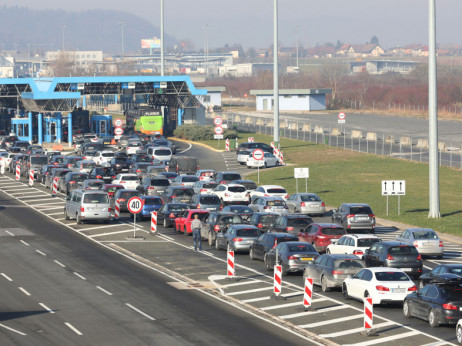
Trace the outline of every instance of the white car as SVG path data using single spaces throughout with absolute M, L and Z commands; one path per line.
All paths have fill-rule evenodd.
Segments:
M 276 185 L 264 185 L 260 186 L 256 189 L 250 192 L 250 199 L 253 200 L 256 198 L 261 197 L 275 196 L 280 197 L 286 200 L 289 198 L 289 194 L 287 192 L 282 186 Z
M 362 301 L 365 297 L 372 297 L 372 304 L 379 304 L 395 302 L 403 302 L 406 296 L 410 293 L 417 290 L 417 287 L 405 272 L 400 269 L 387 267 L 373 267 L 362 269 L 356 274 L 343 280 L 342 289 L 343 295 L 345 299 L 354 298 Z
M 203 169 L 201 170 L 197 170 L 195 174 L 196 178 L 197 176 L 200 181 L 212 181 L 215 174 L 216 173 L 215 170 L 211 169 Z
M 364 254 L 366 249 L 369 249 L 374 243 L 382 241 L 381 239 L 375 235 L 365 234 L 347 234 L 338 239 L 332 239 L 330 244 L 327 246 L 326 253 L 331 254 L 352 254 L 357 256 L 361 258 Z
M 247 162 L 248 157 L 251 156 L 252 152 L 253 151 L 247 150 L 241 150 L 237 152 L 237 160 L 241 165 L 245 165 Z
M 142 143 L 137 141 L 138 142 L 129 142 L 126 148 L 126 153 L 129 155 L 134 155 L 139 150 L 144 149 Z
M 195 176 L 191 175 L 179 175 L 172 181 L 172 185 L 175 186 L 180 186 L 193 187 L 196 182 L 200 180 Z
M 456 337 L 459 344 L 462 344 L 462 319 L 459 319 L 459 320 L 456 327 Z
M 93 158 L 93 161 L 98 165 L 105 167 L 110 166 L 109 161 L 114 157 L 115 153 L 112 151 L 98 151 Z
M 237 184 L 219 184 L 212 192 L 217 195 L 220 199 L 223 206 L 230 204 L 247 204 L 248 202 L 247 192 L 245 186 Z
M 18 153 L 8 153 L 8 155 L 3 159 L 4 161 L 5 167 L 5 171 L 9 171 L 9 167 L 12 160 L 17 154 Z
M 140 186 L 140 181 L 139 177 L 135 174 L 131 173 L 125 173 L 123 174 L 118 174 L 115 178 L 111 183 L 114 184 L 118 184 L 123 185 L 125 189 L 136 189 L 139 184 Z
M 279 160 L 273 155 L 275 154 L 265 152 L 262 160 L 255 160 L 251 154 L 247 158 L 246 164 L 248 168 L 255 168 L 259 167 L 261 168 L 274 167 L 279 165 Z

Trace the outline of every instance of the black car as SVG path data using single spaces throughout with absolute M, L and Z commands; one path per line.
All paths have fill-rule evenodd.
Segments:
M 140 195 L 139 191 L 131 189 L 120 189 L 115 192 L 113 197 L 110 202 L 111 202 L 111 206 L 112 210 L 115 210 L 115 200 L 119 200 L 120 211 L 128 211 L 127 207 L 129 199 L 136 196 L 136 197 L 140 196 Z
M 217 182 L 219 184 L 228 184 L 236 180 L 242 180 L 242 179 L 241 175 L 237 172 L 231 172 L 225 171 L 227 172 L 216 172 L 214 177 L 213 180 Z
M 115 172 L 109 167 L 94 167 L 90 172 L 88 176 L 89 179 L 99 179 L 103 180 L 106 184 L 110 184 L 112 181 L 116 176 Z
M 403 303 L 403 313 L 405 317 L 416 317 L 428 321 L 431 327 L 437 327 L 441 324 L 456 324 L 462 317 L 462 277 L 452 274 L 442 274 L 438 282 L 432 282 L 421 289 L 410 294 L 406 297 Z
M 240 205 L 227 205 L 229 206 L 225 206 L 222 210 L 224 212 L 230 212 L 238 214 L 245 220 L 249 220 L 249 219 L 253 213 L 254 213 L 252 209 L 251 210 L 248 206 Z
M 249 223 L 256 226 L 263 232 L 269 231 L 279 216 L 279 214 L 272 212 L 256 212 L 252 214 L 250 218 Z
M 297 234 L 304 231 L 306 227 L 313 223 L 313 221 L 310 216 L 299 214 L 284 214 L 286 215 L 281 215 L 277 218 L 275 222 L 271 228 L 271 231 L 280 232 L 287 232 Z
M 193 188 L 189 187 L 177 186 L 169 186 L 165 191 L 162 197 L 164 203 L 169 203 L 173 202 L 182 203 L 187 203 L 187 204 L 191 203 L 192 196 L 194 195 L 194 191 Z
M 85 159 L 81 156 L 65 156 L 65 157 L 62 163 L 64 167 L 68 168 L 72 168 L 74 163 L 78 161 L 84 160 Z
M 456 275 L 462 278 L 462 264 L 442 264 L 437 266 L 430 271 L 420 276 L 419 281 L 419 288 L 423 288 L 424 286 L 432 281 L 438 280 L 446 274 L 451 274 Z
M 216 236 L 218 232 L 225 232 L 230 224 L 241 224 L 245 223 L 240 216 L 233 213 L 225 212 L 211 212 L 206 218 L 203 223 L 201 230 L 201 239 L 207 239 L 210 246 L 213 246 L 215 243 Z
M 414 277 L 418 277 L 422 272 L 423 263 L 422 262 L 422 258 L 415 246 L 405 243 L 394 241 L 387 241 L 383 242 L 379 242 L 372 245 L 371 248 L 366 250 L 364 256 L 365 263 L 367 267 L 385 267 L 400 268 L 407 274 Z
M 283 242 L 296 241 L 298 242 L 298 238 L 296 235 L 288 233 L 278 233 L 266 232 L 259 237 L 251 246 L 249 252 L 250 259 L 254 260 L 256 259 L 263 260 L 268 252 L 274 247 L 278 244 Z
M 185 203 L 165 203 L 159 210 L 157 214 L 157 220 L 158 224 L 162 223 L 165 228 L 173 226 L 175 222 L 175 218 L 176 218 L 185 210 L 189 209 L 189 205 Z
M 62 166 L 56 165 L 43 165 L 41 169 L 37 172 L 37 176 L 36 180 L 42 183 L 43 185 L 45 182 L 46 176 L 51 173 L 51 169 L 56 168 L 62 168 Z
M 67 195 L 73 190 L 82 188 L 83 183 L 88 177 L 87 173 L 68 172 L 61 180 L 59 184 L 59 190 Z
M 130 170 L 131 161 L 128 157 L 113 157 L 109 162 L 113 170 L 116 174 L 122 173 L 126 173 Z

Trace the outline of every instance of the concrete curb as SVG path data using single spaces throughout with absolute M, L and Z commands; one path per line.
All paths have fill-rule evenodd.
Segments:
M 216 149 L 206 144 L 205 144 L 198 142 L 181 139 L 174 137 L 169 137 L 166 139 L 170 140 L 174 140 L 186 143 L 198 145 L 202 146 L 210 150 L 217 152 L 225 152 L 225 150 Z

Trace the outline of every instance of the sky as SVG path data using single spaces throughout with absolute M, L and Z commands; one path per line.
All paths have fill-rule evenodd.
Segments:
M 279 41 L 281 46 L 295 46 L 297 38 L 302 46 L 311 46 L 328 42 L 336 43 L 338 39 L 345 43 L 360 44 L 368 42 L 374 35 L 378 37 L 382 48 L 388 48 L 414 43 L 426 44 L 428 40 L 428 0 L 389 0 L 385 1 L 371 0 L 278 0 L 279 30 Z M 240 44 L 245 48 L 269 48 L 273 42 L 273 0 L 164 0 L 165 33 L 179 40 L 188 39 L 193 42 L 196 48 L 204 47 L 207 30 L 209 49 L 226 45 Z M 36 9 L 63 9 L 67 11 L 80 11 L 88 9 L 110 9 L 130 12 L 147 20 L 155 26 L 160 28 L 160 0 L 0 0 L 0 5 L 12 6 L 16 5 Z M 437 0 L 437 43 L 447 43 L 462 44 L 462 22 L 460 18 L 462 11 L 462 0 Z

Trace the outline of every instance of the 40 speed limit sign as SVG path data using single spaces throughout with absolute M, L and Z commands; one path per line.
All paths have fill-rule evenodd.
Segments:
M 141 198 L 137 197 L 131 197 L 128 202 L 127 207 L 130 213 L 136 214 L 140 212 L 142 210 L 143 204 Z

